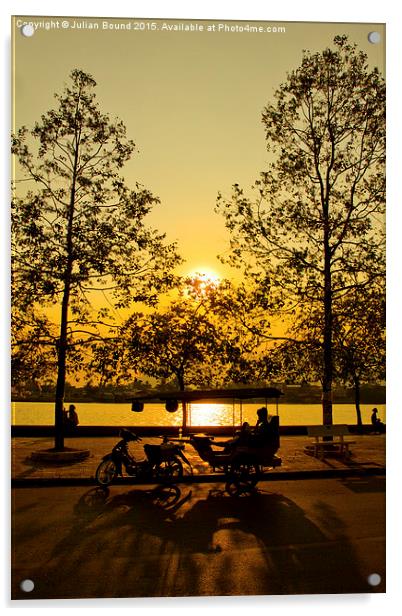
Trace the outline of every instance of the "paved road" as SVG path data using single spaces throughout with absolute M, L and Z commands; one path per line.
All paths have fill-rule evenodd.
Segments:
M 152 486 L 130 487 L 112 487 L 107 495 L 95 489 L 82 487 L 19 488 L 13 489 L 13 599 L 52 598 L 178 596 L 205 595 L 385 592 L 385 481 L 382 476 L 338 479 L 262 482 L 259 493 L 245 498 L 231 498 L 219 490 L 219 484 L 183 484 L 175 489 L 159 491 Z M 23 593 L 18 586 L 23 579 L 32 579 L 36 586 L 31 593 Z M 374 573 L 381 574 L 382 582 L 376 587 L 369 586 L 368 576 Z

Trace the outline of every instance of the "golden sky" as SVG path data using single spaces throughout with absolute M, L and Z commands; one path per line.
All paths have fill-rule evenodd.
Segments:
M 377 24 L 353 24 L 179 20 L 66 18 L 69 27 L 63 29 L 61 17 L 14 17 L 13 64 L 14 126 L 32 126 L 41 114 L 55 105 L 53 94 L 62 90 L 72 69 L 79 68 L 92 74 L 98 84 L 97 92 L 102 111 L 121 118 L 127 127 L 129 137 L 136 142 L 140 152 L 125 167 L 124 174 L 129 185 L 138 180 L 160 197 L 162 203 L 149 217 L 151 224 L 167 234 L 169 241 L 177 240 L 180 251 L 186 262 L 179 272 L 210 272 L 230 276 L 230 270 L 221 265 L 215 256 L 227 250 L 229 237 L 222 220 L 214 211 L 218 191 L 229 195 L 231 185 L 236 182 L 246 188 L 252 184 L 268 160 L 261 121 L 262 110 L 288 72 L 300 65 L 303 48 L 318 52 L 330 45 L 335 35 L 345 34 L 368 54 L 370 64 L 385 72 L 385 26 Z M 286 32 L 225 32 L 226 27 L 244 26 L 284 27 Z M 22 37 L 18 27 L 22 21 L 32 22 L 37 26 L 33 37 Z M 380 32 L 382 42 L 372 45 L 367 38 L 370 31 Z M 192 23 L 200 29 L 187 32 L 168 28 Z

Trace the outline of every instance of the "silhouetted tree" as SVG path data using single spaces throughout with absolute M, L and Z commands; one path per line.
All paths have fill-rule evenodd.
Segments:
M 322 356 L 323 423 L 332 423 L 333 341 L 333 309 L 336 302 L 352 291 L 369 287 L 384 271 L 384 234 L 383 225 L 385 181 L 384 176 L 385 141 L 385 84 L 377 68 L 369 69 L 366 55 L 349 42 L 344 35 L 334 38 L 334 48 L 318 53 L 305 52 L 300 67 L 289 73 L 287 79 L 275 92 L 275 102 L 265 108 L 262 118 L 265 130 L 268 150 L 272 152 L 272 162 L 254 186 L 256 198 L 248 198 L 238 184 L 234 185 L 232 197 L 228 200 L 219 195 L 217 208 L 226 217 L 226 224 L 231 233 L 231 253 L 228 260 L 235 266 L 245 266 L 246 276 L 268 281 L 273 303 L 277 301 L 284 315 L 293 315 L 294 322 L 305 319 L 312 309 L 320 311 L 322 323 L 319 339 Z
M 274 336 L 271 323 L 276 320 L 278 307 L 277 303 L 271 305 L 266 285 L 237 282 L 222 279 L 213 291 L 207 294 L 208 312 L 214 315 L 225 339 L 232 349 L 231 360 L 227 368 L 226 381 L 232 384 L 253 384 L 257 383 L 266 385 L 278 376 L 277 366 L 272 359 L 279 344 L 283 344 L 284 336 Z
M 22 311 L 13 305 L 11 336 L 11 383 L 13 391 L 18 394 L 24 393 L 28 384 L 28 390 L 33 383 L 35 388 L 40 391 L 43 382 L 53 375 L 56 358 L 56 354 L 54 342 L 54 333 L 50 324 L 46 317 L 37 313 L 31 308 Z
M 160 379 L 169 379 L 174 376 L 179 390 L 184 391 L 187 386 L 215 387 L 224 385 L 232 380 L 241 364 L 246 365 L 244 356 L 248 348 L 233 320 L 223 318 L 217 309 L 222 293 L 221 286 L 223 282 L 218 283 L 195 277 L 185 279 L 178 299 L 173 300 L 166 308 L 161 308 L 150 314 L 133 314 L 124 326 L 122 333 L 127 345 L 127 362 L 131 367 L 148 376 Z M 183 404 L 183 419 L 186 424 L 186 410 Z
M 131 366 L 123 360 L 124 356 L 124 339 L 120 337 L 120 333 L 112 330 L 107 344 L 101 344 L 97 341 L 91 344 L 88 362 L 85 367 L 85 374 L 97 382 L 97 386 L 102 390 L 107 386 L 114 386 L 117 392 L 121 383 L 126 383 L 134 377 L 134 372 Z
M 94 90 L 96 83 L 90 75 L 76 69 L 71 72 L 71 84 L 56 98 L 58 106 L 44 114 L 31 131 L 23 126 L 13 138 L 13 150 L 24 175 L 13 200 L 13 260 L 14 274 L 20 288 L 41 306 L 59 306 L 60 312 L 57 345 L 57 379 L 55 403 L 56 450 L 64 447 L 62 416 L 68 352 L 86 341 L 102 340 L 99 323 L 112 315 L 105 309 L 95 316 L 89 298 L 118 307 L 128 306 L 135 301 L 154 302 L 160 291 L 167 287 L 172 280 L 171 269 L 178 261 L 174 245 L 165 245 L 163 236 L 145 226 L 144 219 L 150 210 L 159 200 L 137 183 L 133 190 L 127 187 L 120 171 L 135 149 L 134 143 L 126 138 L 126 128 L 120 120 L 114 120 L 100 111 Z M 28 180 L 35 186 L 20 195 Z
M 131 363 L 138 371 L 148 376 L 159 378 L 168 378 L 174 375 L 179 390 L 184 391 L 186 385 L 199 383 L 203 376 L 203 365 L 211 350 L 215 336 L 215 329 L 204 314 L 190 306 L 176 301 L 163 311 L 156 311 L 150 314 L 134 313 L 124 326 L 127 333 Z

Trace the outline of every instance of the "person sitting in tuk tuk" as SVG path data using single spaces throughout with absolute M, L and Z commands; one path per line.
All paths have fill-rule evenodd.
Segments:
M 253 436 L 250 441 L 250 447 L 264 448 L 264 450 L 271 450 L 273 454 L 279 449 L 279 416 L 269 416 L 267 407 L 262 407 L 256 411 L 258 417 Z
M 279 431 L 277 418 L 273 417 L 269 418 L 267 407 L 262 407 L 257 410 L 257 421 L 253 430 L 247 422 L 244 422 L 240 431 L 235 437 L 227 441 L 211 443 L 216 446 L 224 448 L 224 453 L 228 453 L 240 446 L 244 446 L 254 448 L 266 448 L 271 449 L 274 454 L 279 447 Z
M 242 425 L 240 431 L 231 439 L 227 441 L 221 442 L 214 442 L 213 445 L 220 447 L 224 447 L 224 451 L 228 452 L 238 446 L 247 446 L 249 442 L 252 432 L 249 423 L 245 421 Z
M 250 426 L 248 422 L 246 420 L 242 425 L 240 430 L 236 436 L 234 437 L 233 441 L 235 441 L 235 445 L 247 445 L 252 434 L 252 431 Z
M 257 410 L 257 420 L 255 428 L 255 434 L 264 434 L 268 432 L 270 427 L 269 425 L 268 416 L 268 410 L 266 407 L 262 407 Z
M 272 438 L 274 434 L 273 428 L 268 418 L 268 410 L 266 407 L 262 407 L 257 410 L 257 420 L 256 425 L 254 429 L 252 441 L 252 446 L 263 446 L 267 444 Z

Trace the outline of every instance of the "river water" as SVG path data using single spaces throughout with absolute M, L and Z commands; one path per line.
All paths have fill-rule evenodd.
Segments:
M 80 425 L 121 426 L 179 426 L 182 421 L 181 406 L 176 413 L 168 413 L 162 403 L 147 403 L 141 413 L 132 412 L 130 403 L 92 403 L 74 403 L 79 416 Z M 234 405 L 222 403 L 194 403 L 189 406 L 188 413 L 188 424 L 195 426 L 232 425 L 234 419 L 237 426 L 243 421 L 247 421 L 253 426 L 256 421 L 256 410 L 262 405 L 254 403 L 243 403 L 241 409 L 239 404 Z M 12 425 L 54 425 L 54 403 L 48 402 L 13 402 L 11 410 Z M 313 425 L 322 424 L 322 408 L 320 404 L 293 404 L 279 403 L 278 410 L 281 425 Z M 333 423 L 342 424 L 357 424 L 356 411 L 353 404 L 333 404 Z M 371 423 L 371 412 L 373 407 L 377 406 L 381 420 L 386 421 L 385 405 L 363 404 L 361 408 L 363 424 Z M 276 414 L 276 405 L 272 404 L 267 406 L 270 414 Z

